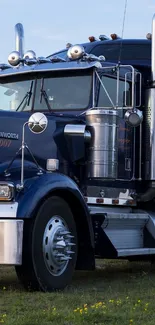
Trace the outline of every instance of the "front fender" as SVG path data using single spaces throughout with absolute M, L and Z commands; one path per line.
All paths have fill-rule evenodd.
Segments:
M 44 200 L 45 199 L 53 194 L 53 195 L 60 196 L 69 204 L 74 216 L 77 227 L 78 236 L 79 242 L 78 251 L 78 255 L 76 268 L 83 270 L 91 270 L 95 268 L 94 247 L 94 234 L 91 216 L 90 216 L 87 204 L 85 202 L 83 196 L 75 182 L 68 177 L 64 175 L 57 173 L 53 173 L 49 174 L 44 174 L 38 177 L 31 179 L 27 180 L 25 184 L 24 191 L 20 193 L 17 198 L 18 203 L 17 218 L 22 219 L 28 219 L 35 217 L 39 208 Z
M 93 228 L 91 219 L 88 208 L 80 191 L 78 187 L 75 182 L 68 177 L 64 175 L 57 173 L 50 173 L 52 174 L 47 173 L 40 176 L 36 178 L 26 181 L 25 184 L 24 191 L 20 192 L 17 197 L 18 207 L 17 214 L 17 218 L 21 219 L 32 218 L 37 207 L 43 199 L 50 195 L 56 191 L 60 191 L 64 190 L 65 192 L 68 191 L 68 195 L 70 193 L 75 196 L 78 201 L 78 204 L 80 204 L 85 216 L 87 223 L 91 240 L 92 245 L 94 246 Z

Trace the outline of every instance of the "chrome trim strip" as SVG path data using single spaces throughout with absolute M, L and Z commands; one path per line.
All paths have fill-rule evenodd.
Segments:
M 118 257 L 133 256 L 148 255 L 155 254 L 155 248 L 137 248 L 135 249 L 118 249 L 117 251 L 117 255 Z
M 72 61 L 65 63 L 67 62 L 49 63 L 36 64 L 32 66 L 28 66 L 14 67 L 12 68 L 10 65 L 10 69 L 3 70 L 0 73 L 0 78 L 2 78 L 8 76 L 17 76 L 21 74 L 23 75 L 27 74 L 43 72 L 48 72 L 49 70 L 52 74 L 52 71 L 68 71 L 72 70 L 73 72 L 77 70 L 80 71 L 80 70 L 84 70 L 96 68 L 102 68 L 102 66 L 100 62 L 93 61 L 93 62 L 84 61 L 80 61 L 80 63 L 77 59 L 76 61 Z
M 85 200 L 87 204 L 102 205 L 111 205 L 115 206 L 122 205 L 135 206 L 136 204 L 136 203 L 133 199 L 127 198 L 129 199 L 124 199 L 120 198 L 122 199 L 110 198 L 94 197 L 85 197 Z M 103 198 L 103 202 L 102 202 L 98 200 L 102 200 Z
M 22 254 L 23 234 L 23 227 L 24 221 L 22 220 L 0 220 L 0 264 L 17 265 L 21 265 L 22 263 Z
M 15 219 L 17 217 L 17 213 L 18 203 L 16 202 L 6 203 L 8 202 L 0 202 L 0 219 Z

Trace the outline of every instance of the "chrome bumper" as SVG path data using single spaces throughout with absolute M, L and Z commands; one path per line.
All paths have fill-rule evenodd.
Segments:
M 15 219 L 17 216 L 17 211 L 18 205 L 15 201 L 15 203 L 0 203 L 0 264 L 19 265 L 23 264 L 22 263 L 22 254 L 23 234 L 23 227 L 24 221 Z

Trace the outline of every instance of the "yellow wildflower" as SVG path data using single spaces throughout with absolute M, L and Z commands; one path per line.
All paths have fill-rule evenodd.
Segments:
M 102 304 L 102 302 L 99 302 L 98 305 L 101 306 Z

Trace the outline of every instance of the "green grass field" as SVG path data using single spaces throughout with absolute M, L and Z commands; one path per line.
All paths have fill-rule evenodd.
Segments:
M 70 325 L 74 324 L 121 325 L 155 325 L 155 271 L 150 263 L 134 263 L 118 261 L 102 261 L 97 263 L 97 270 L 93 272 L 76 272 L 71 285 L 64 292 L 56 293 L 36 293 L 25 292 L 19 283 L 13 268 L 9 267 L 0 267 L 0 324 L 19 325 L 31 325 L 35 324 L 40 325 Z

